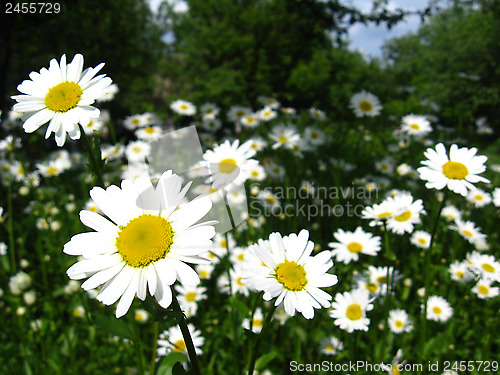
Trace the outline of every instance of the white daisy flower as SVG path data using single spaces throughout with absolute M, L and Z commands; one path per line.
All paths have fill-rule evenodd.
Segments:
M 263 181 L 266 177 L 266 173 L 264 168 L 260 165 L 255 165 L 254 167 L 249 170 L 249 178 L 253 180 L 259 181 Z
M 326 355 L 334 356 L 340 353 L 344 348 L 342 341 L 341 341 L 336 337 L 332 336 L 324 339 L 320 342 L 319 346 L 320 352 Z
M 474 274 L 470 271 L 469 266 L 469 261 L 463 261 L 461 262 L 457 260 L 449 265 L 448 271 L 453 281 L 454 280 L 462 283 L 466 283 L 474 278 Z
M 131 180 L 133 181 L 139 177 L 145 177 L 149 176 L 150 171 L 149 170 L 149 166 L 147 163 L 143 162 L 133 162 L 123 167 L 122 174 L 121 172 L 120 176 L 122 179 Z
M 405 232 L 412 233 L 414 229 L 414 224 L 421 224 L 420 214 L 424 214 L 426 213 L 423 207 L 423 202 L 421 199 L 414 201 L 411 194 L 403 194 L 392 198 L 388 198 L 388 199 L 394 207 L 393 212 L 395 213 L 387 220 L 387 228 L 400 235 L 404 234 Z
M 141 162 L 145 162 L 146 158 L 150 155 L 151 151 L 151 144 L 140 140 L 136 141 L 133 141 L 128 144 L 125 149 L 125 153 L 127 160 L 131 163 Z
M 445 206 L 442 210 L 441 212 L 441 216 L 445 218 L 448 221 L 457 221 L 461 220 L 462 215 L 460 211 L 454 206 Z
M 229 281 L 228 274 L 224 274 L 218 279 L 217 284 L 221 293 L 229 294 L 231 291 L 232 295 L 241 294 L 248 297 L 250 293 L 250 287 L 246 279 L 246 273 L 239 267 L 234 267 L 229 270 L 230 283 Z M 254 289 L 251 290 L 254 291 Z
M 402 117 L 402 122 L 401 129 L 404 133 L 420 138 L 428 134 L 432 131 L 432 127 L 426 117 L 420 115 L 410 114 Z
M 270 107 L 264 107 L 263 109 L 257 112 L 258 118 L 262 121 L 267 122 L 277 117 L 277 112 L 275 111 Z
M 330 316 L 335 319 L 334 324 L 340 327 L 341 329 L 351 333 L 355 330 L 359 330 L 368 331 L 370 322 L 370 319 L 366 317 L 366 312 L 374 309 L 370 299 L 369 294 L 366 290 L 356 289 L 350 292 L 337 293 L 330 312 Z
M 259 191 L 259 192 L 256 198 L 260 200 L 266 208 L 267 207 L 272 208 L 280 206 L 280 202 L 277 196 L 267 189 Z
M 278 233 L 271 233 L 267 245 L 263 240 L 259 240 L 258 244 L 250 246 L 250 250 L 262 261 L 262 265 L 257 266 L 248 262 L 248 277 L 247 281 L 250 286 L 260 291 L 264 291 L 264 299 L 268 301 L 276 297 L 275 306 L 284 303 L 285 311 L 292 316 L 298 311 L 307 319 L 313 319 L 315 309 L 330 307 L 331 296 L 318 288 L 331 286 L 337 283 L 337 276 L 327 273 L 333 264 L 330 251 L 324 251 L 313 257 L 309 256 L 314 248 L 314 243 L 309 240 L 309 234 L 308 230 L 302 230 L 298 235 L 292 234 L 284 238 Z
M 332 247 L 332 255 L 338 261 L 348 264 L 352 261 L 359 261 L 359 253 L 375 257 L 382 247 L 380 245 L 381 241 L 380 237 L 375 236 L 371 233 L 364 231 L 361 227 L 357 227 L 354 232 L 347 232 L 339 228 L 333 235 L 338 242 L 330 242 L 328 246 Z
M 427 314 L 426 318 L 429 320 L 433 320 L 439 322 L 445 322 L 450 319 L 453 314 L 453 309 L 450 305 L 446 299 L 440 296 L 429 296 L 427 303 Z
M 199 276 L 201 280 L 206 280 L 210 279 L 212 273 L 215 267 L 213 265 L 209 264 L 197 264 L 199 265 L 195 265 L 195 269 Z
M 82 260 L 70 267 L 66 273 L 73 280 L 87 279 L 82 285 L 83 290 L 91 290 L 103 284 L 96 299 L 108 306 L 119 300 L 116 311 L 117 318 L 125 315 L 133 301 L 135 294 L 139 299 L 144 300 L 148 289 L 150 294 L 156 298 L 160 306 L 167 308 L 173 300 L 170 287 L 177 279 L 184 285 L 196 285 L 200 282 L 199 275 L 184 262 L 199 264 L 209 261 L 199 256 L 211 247 L 211 239 L 215 234 L 214 221 L 194 225 L 211 210 L 212 203 L 209 198 L 199 198 L 185 204 L 180 204 L 191 184 L 187 184 L 182 188 L 182 178 L 167 170 L 161 177 L 154 188 L 149 178 L 139 177 L 135 181 L 123 180 L 120 187 L 111 184 L 106 190 L 95 186 L 90 192 L 91 198 L 110 220 L 92 211 L 80 211 L 81 222 L 95 231 L 75 235 L 64 247 L 64 252 L 69 255 L 82 256 Z
M 492 285 L 492 281 L 488 279 L 480 279 L 477 283 L 472 289 L 472 293 L 473 292 L 481 299 L 488 299 L 496 297 L 500 294 L 500 288 L 498 287 L 493 287 Z
M 492 202 L 492 198 L 491 194 L 488 193 L 481 189 L 477 188 L 473 190 L 472 190 L 467 194 L 466 199 L 476 207 L 479 208 L 483 207 L 491 203 Z
M 269 162 L 265 167 L 267 174 L 273 178 L 280 180 L 283 179 L 284 176 L 286 172 L 284 167 L 275 163 L 276 162 Z
M 253 112 L 250 108 L 241 106 L 235 106 L 231 107 L 227 114 L 228 119 L 233 122 L 239 122 L 242 117 L 248 115 L 249 115 Z
M 4 243 L 6 242 L 0 242 L 0 256 L 3 256 L 7 254 L 7 252 L 8 246 Z
M 246 318 L 243 319 L 242 323 L 242 327 L 253 332 L 257 334 L 261 332 L 264 319 L 264 316 L 262 312 L 261 308 L 257 308 L 253 314 L 252 317 L 252 323 L 250 326 L 250 320 Z
M 380 160 L 375 163 L 375 168 L 382 173 L 386 174 L 387 175 L 393 175 L 394 171 L 395 163 L 394 159 L 392 157 L 388 156 Z
M 261 137 L 256 136 L 249 139 L 252 142 L 251 147 L 253 149 L 258 152 L 259 151 L 263 150 L 267 145 L 267 142 Z
M 163 332 L 159 335 L 157 354 L 160 357 L 165 356 L 171 352 L 184 353 L 187 361 L 187 354 L 188 356 L 186 345 L 180 327 L 176 325 Z M 195 329 L 194 325 L 188 323 L 188 330 L 192 339 L 196 354 L 199 355 L 203 354 L 202 347 L 205 339 L 201 335 L 201 331 Z
M 115 144 L 117 145 L 102 145 L 101 150 L 101 156 L 103 160 L 106 159 L 109 161 L 115 160 L 123 156 L 125 152 L 125 148 L 124 146 L 120 144 Z
M 287 125 L 283 124 L 275 125 L 269 135 L 269 139 L 270 138 L 275 141 L 275 142 L 271 148 L 276 149 L 282 146 L 289 149 L 293 149 L 295 145 L 299 142 L 300 136 L 296 129 L 293 125 L 289 124 Z
M 450 229 L 456 231 L 464 238 L 472 244 L 475 244 L 477 241 L 486 240 L 486 235 L 480 232 L 480 228 L 475 226 L 475 223 L 471 221 L 467 221 L 457 220 L 454 225 L 449 226 Z
M 408 313 L 404 310 L 400 309 L 389 310 L 388 324 L 391 331 L 396 334 L 400 334 L 404 332 L 410 332 L 413 330 L 413 326 L 412 322 L 409 317 Z
M 500 188 L 498 187 L 493 190 L 493 203 L 496 207 L 500 207 Z
M 215 132 L 221 128 L 222 127 L 222 123 L 219 119 L 215 118 L 207 118 L 202 121 L 201 126 L 204 129 L 211 132 Z M 207 142 L 205 143 L 209 143 L 211 142 Z
M 83 58 L 82 54 L 76 54 L 70 64 L 66 64 L 66 55 L 61 56 L 60 64 L 56 59 L 50 60 L 49 69 L 42 68 L 39 73 L 35 72 L 30 73 L 31 80 L 25 80 L 16 88 L 25 95 L 12 96 L 18 103 L 13 106 L 14 111 L 23 113 L 23 128 L 28 134 L 33 132 L 49 121 L 45 136 L 46 140 L 54 131 L 57 145 L 62 147 L 66 140 L 66 133 L 73 140 L 80 138 L 80 130 L 77 124 L 87 125 L 91 119 L 98 119 L 100 110 L 91 105 L 105 93 L 112 81 L 109 77 L 103 75 L 95 76 L 104 67 L 104 62 L 93 68 L 88 68 L 83 71 Z
M 212 173 L 213 185 L 218 188 L 232 184 L 240 185 L 249 178 L 249 173 L 251 169 L 258 165 L 258 161 L 250 158 L 257 153 L 251 147 L 251 142 L 248 141 L 240 145 L 238 139 L 232 143 L 228 141 L 214 147 L 213 150 L 208 150 L 204 153 L 203 158 L 210 166 Z
M 162 134 L 163 133 L 161 127 L 157 126 L 146 126 L 146 127 L 138 129 L 135 132 L 136 137 L 140 140 L 145 141 L 153 141 L 158 139 Z
M 325 133 L 321 131 L 321 130 L 317 128 L 312 126 L 307 126 L 304 132 L 305 141 L 314 146 L 318 146 L 323 144 L 324 142 L 325 144 L 326 137 Z
M 241 124 L 242 125 L 249 128 L 254 128 L 258 126 L 259 124 L 259 116 L 258 114 L 250 113 L 251 114 L 243 115 L 239 120 L 239 121 Z
M 383 225 L 384 221 L 388 219 L 393 216 L 396 208 L 392 202 L 385 200 L 379 204 L 375 204 L 372 206 L 368 206 L 363 209 L 362 214 L 362 219 L 371 219 L 368 225 L 372 227 L 377 226 Z
M 188 318 L 193 316 L 196 314 L 198 307 L 198 302 L 202 300 L 207 299 L 207 297 L 204 293 L 208 290 L 204 287 L 191 286 L 187 286 L 175 285 L 175 290 L 179 293 L 177 296 L 178 302 L 182 310 Z
M 219 107 L 216 105 L 212 103 L 204 103 L 200 108 L 200 112 L 203 119 L 204 120 L 208 120 L 216 118 L 220 111 Z
M 110 84 L 102 96 L 96 99 L 96 102 L 100 103 L 103 102 L 108 102 L 114 99 L 114 98 L 119 91 L 119 86 L 115 83 Z
M 468 259 L 470 263 L 470 269 L 477 275 L 481 278 L 485 280 L 495 280 L 500 282 L 500 262 L 497 261 L 493 255 L 486 254 L 482 254 L 477 252 L 473 252 Z
M 135 114 L 125 118 L 123 121 L 123 125 L 129 130 L 134 130 L 148 125 L 147 118 L 141 114 Z
M 287 117 L 295 117 L 297 113 L 296 109 L 289 107 L 282 107 L 281 110 Z
M 376 96 L 368 92 L 364 91 L 357 93 L 351 97 L 349 106 L 354 112 L 357 117 L 365 117 L 363 116 L 373 117 L 379 115 L 383 107 L 380 105 L 380 101 Z
M 196 112 L 196 107 L 190 102 L 181 99 L 177 99 L 170 104 L 170 108 L 176 113 L 182 115 L 188 116 L 192 116 L 197 113 Z
M 464 147 L 459 149 L 456 144 L 451 145 L 450 156 L 447 155 L 445 146 L 440 142 L 434 149 L 428 148 L 424 154 L 427 159 L 421 162 L 426 167 L 421 167 L 417 169 L 421 179 L 427 181 L 425 186 L 430 189 L 433 188 L 441 190 L 446 187 L 456 193 L 466 196 L 468 191 L 476 189 L 473 183 L 481 182 L 490 182 L 485 178 L 478 175 L 486 170 L 484 163 L 488 160 L 486 156 L 476 156 L 477 148 L 468 149 Z
M 259 98 L 258 96 L 258 101 L 263 105 L 272 109 L 276 109 L 279 108 L 280 104 L 280 102 L 273 98 L 261 96 Z
M 419 230 L 414 232 L 410 238 L 410 242 L 415 245 L 415 246 L 420 248 L 427 249 L 430 247 L 431 234 L 425 231 Z
M 326 119 L 326 113 L 323 111 L 313 107 L 312 106 L 309 110 L 309 113 L 312 119 L 315 120 L 320 120 L 322 121 Z

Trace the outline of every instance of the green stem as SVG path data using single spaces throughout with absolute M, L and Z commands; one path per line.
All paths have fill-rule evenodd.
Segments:
M 156 354 L 158 343 L 157 344 L 159 333 L 159 323 L 157 320 L 154 324 L 153 339 L 153 345 L 151 362 L 150 369 L 150 374 L 148 375 L 154 375 L 155 371 L 156 359 Z
M 427 304 L 429 295 L 430 273 L 431 275 L 430 269 L 431 267 L 432 253 L 434 242 L 436 236 L 437 226 L 444 205 L 447 198 L 448 190 L 446 189 L 434 220 L 429 247 L 426 252 L 425 258 L 424 291 L 424 311 L 421 319 L 422 327 L 420 334 L 420 353 L 424 352 L 423 351 L 424 345 L 427 339 Z
M 386 352 L 387 334 L 387 324 L 389 315 L 390 305 L 391 299 L 390 301 L 391 289 L 391 263 L 387 267 L 387 281 L 386 279 L 387 288 L 385 297 L 384 322 L 386 326 L 383 332 L 381 352 L 380 353 L 380 360 L 382 361 L 384 360 L 384 356 Z M 387 229 L 386 222 L 384 222 L 384 236 L 385 250 L 387 254 L 391 254 L 389 235 Z
M 107 124 L 110 134 L 112 142 L 116 145 L 117 143 L 116 133 L 115 131 L 114 124 L 111 120 L 107 122 Z
M 12 182 L 8 186 L 7 198 L 8 210 L 8 221 L 7 226 L 8 224 L 9 242 L 9 250 L 10 264 L 11 272 L 14 273 L 16 272 L 16 267 L 15 244 L 14 238 L 13 221 L 13 215 L 12 192 Z
M 268 326 L 269 326 L 275 311 L 276 311 L 277 306 L 273 305 L 273 306 L 266 316 L 266 317 L 263 323 L 262 329 L 255 342 L 253 346 L 253 349 L 251 359 L 249 365 L 247 374 L 249 375 L 253 375 L 254 369 L 258 354 L 259 344 L 261 340 L 261 339 L 267 331 Z
M 96 174 L 98 184 L 103 188 L 105 187 L 105 186 L 101 170 L 98 162 L 93 152 L 92 147 L 90 143 L 90 141 L 81 125 L 79 125 L 82 138 L 89 157 L 90 162 L 94 173 Z
M 181 309 L 177 300 L 173 286 L 171 286 L 172 294 L 172 307 L 174 311 L 181 312 L 182 316 L 178 324 L 181 330 L 184 340 L 194 375 L 201 375 L 201 371 L 200 367 L 193 342 L 187 324 L 186 318 Z
M 139 375 L 143 375 L 145 366 L 144 354 L 141 347 L 141 341 L 139 335 L 139 329 L 137 329 L 137 325 L 135 325 L 135 332 L 137 339 L 137 340 L 133 342 L 136 353 L 137 359 L 138 371 Z

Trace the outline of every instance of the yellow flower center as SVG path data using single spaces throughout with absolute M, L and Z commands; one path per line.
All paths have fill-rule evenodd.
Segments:
M 456 179 L 463 180 L 468 174 L 469 173 L 467 167 L 463 164 L 459 162 L 449 161 L 443 165 L 443 173 L 447 178 L 452 179 Z
M 237 258 L 239 261 L 244 261 L 244 254 L 242 253 L 238 255 Z
M 485 263 L 481 265 L 483 266 L 482 267 L 486 272 L 493 273 L 495 272 L 495 268 L 492 265 Z
M 234 159 L 228 158 L 226 159 L 224 159 L 219 162 L 219 169 L 221 173 L 225 173 L 229 174 L 233 172 L 237 167 L 237 163 Z
M 263 322 L 261 319 L 254 319 L 253 322 L 253 327 L 261 327 Z
M 265 200 L 270 203 L 273 203 L 277 200 L 271 195 L 270 195 L 266 197 Z
M 289 139 L 287 138 L 289 137 L 284 136 L 280 136 L 279 138 L 279 142 L 282 143 L 287 143 Z
M 419 125 L 414 123 L 415 124 L 411 124 L 410 126 L 412 129 L 419 130 L 420 128 L 420 126 Z
M 359 106 L 361 110 L 367 112 L 371 110 L 372 110 L 373 107 L 371 103 L 367 101 L 361 101 L 363 102 L 359 103 Z
M 326 345 L 325 348 L 325 350 L 329 351 L 333 351 L 334 349 L 335 348 L 331 345 Z
M 418 241 L 420 244 L 425 245 L 427 243 L 425 239 L 421 238 L 419 238 Z
M 146 127 L 144 130 L 146 133 L 151 134 L 155 132 L 155 129 L 152 127 Z
M 392 374 L 395 375 L 400 375 L 401 373 L 402 372 L 398 369 L 397 365 L 398 366 L 397 364 L 393 364 L 392 369 Z
M 349 319 L 354 321 L 357 320 L 361 319 L 362 315 L 362 310 L 360 305 L 358 304 L 353 304 L 349 306 L 348 305 L 346 312 L 346 317 Z
M 298 291 L 303 290 L 307 282 L 306 273 L 303 266 L 299 265 L 294 261 L 285 260 L 285 261 L 277 266 L 275 270 L 276 274 L 276 279 L 282 284 L 285 289 L 292 291 Z
M 187 110 L 188 108 L 188 106 L 184 104 L 183 104 L 179 107 L 183 110 Z
M 227 247 L 227 241 L 224 239 L 220 241 L 220 247 L 225 248 Z
M 247 285 L 242 282 L 242 277 L 238 277 L 236 280 L 237 285 L 242 286 L 244 286 Z
M 255 121 L 256 120 L 252 117 L 250 116 L 246 118 L 246 121 L 249 123 L 251 123 Z
M 184 341 L 185 340 L 179 339 L 181 340 L 177 340 L 174 344 L 174 351 L 179 352 L 185 352 L 186 350 L 186 345 Z
M 49 89 L 49 90 L 45 97 L 45 103 L 47 108 L 52 111 L 57 112 L 66 112 L 71 109 L 76 107 L 80 100 L 83 93 L 83 91 L 79 85 L 73 82 L 65 81 Z
M 132 220 L 125 226 L 121 226 L 120 231 L 116 240 L 116 245 L 118 252 L 129 266 L 136 267 L 146 267 L 151 263 L 165 257 L 168 253 L 173 242 L 174 233 L 171 224 L 165 219 L 161 217 L 147 214 L 144 214 Z
M 254 170 L 254 171 L 251 172 L 252 177 L 258 177 L 259 176 L 259 172 Z
M 352 242 L 348 244 L 347 247 L 348 250 L 353 253 L 360 253 L 362 250 L 362 246 L 360 243 L 356 242 Z
M 489 291 L 488 287 L 484 286 L 485 285 L 480 285 L 478 288 L 479 293 L 483 295 L 487 295 L 489 292 Z
M 373 293 L 377 291 L 378 289 L 378 288 L 377 284 L 373 284 L 369 283 L 370 284 L 366 284 L 366 289 Z
M 50 167 L 47 169 L 47 173 L 50 175 L 54 175 L 58 172 L 58 168 L 54 167 Z
M 388 281 L 386 276 L 379 276 L 376 280 L 377 282 L 381 284 L 386 283 L 388 282 L 386 281 Z
M 411 216 L 411 211 L 407 211 L 395 217 L 394 219 L 401 222 L 407 221 Z
M 395 322 L 395 326 L 398 328 L 402 328 L 404 325 L 402 321 L 399 320 Z
M 442 313 L 442 309 L 440 307 L 436 306 L 434 307 L 433 307 L 432 311 L 437 315 L 441 314 Z
M 390 217 L 393 214 L 390 212 L 385 212 L 378 214 L 376 217 L 381 219 Z
M 196 292 L 189 292 L 187 293 L 186 293 L 185 297 L 186 301 L 190 302 L 194 302 L 196 298 L 197 295 Z
M 474 236 L 473 235 L 473 233 L 467 230 L 464 230 L 462 231 L 463 235 L 470 237 Z
M 460 279 L 464 277 L 464 273 L 461 271 L 457 271 L 456 274 L 457 278 L 461 278 Z
M 479 195 L 477 195 L 476 194 L 475 199 L 479 201 L 483 200 L 483 196 Z
M 316 139 L 320 137 L 319 136 L 318 134 L 313 132 L 313 133 L 310 134 L 310 136 L 312 139 Z

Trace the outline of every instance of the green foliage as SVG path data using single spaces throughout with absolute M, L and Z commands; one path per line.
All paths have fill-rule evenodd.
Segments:
M 417 99 L 428 98 L 438 103 L 441 107 L 440 115 L 446 125 L 460 128 L 471 123 L 480 116 L 488 116 L 493 126 L 499 128 L 500 111 L 497 104 L 500 98 L 500 90 L 498 86 L 500 75 L 498 64 L 500 45 L 497 36 L 500 31 L 500 11 L 497 7 L 485 5 L 479 9 L 458 5 L 441 11 L 430 19 L 418 32 L 391 40 L 385 45 L 385 56 L 393 62 L 393 66 L 397 79 L 402 85 L 413 86 L 418 89 Z M 413 111 L 420 107 L 416 102 Z

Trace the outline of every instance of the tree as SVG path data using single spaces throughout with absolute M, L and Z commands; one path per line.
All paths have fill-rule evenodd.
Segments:
M 500 111 L 498 105 L 500 97 L 500 71 L 497 66 L 500 55 L 500 42 L 497 37 L 500 30 L 500 7 L 493 2 L 456 1 L 454 5 L 441 11 L 430 19 L 418 32 L 395 39 L 385 45 L 385 57 L 392 61 L 398 81 L 403 85 L 410 85 L 417 88 L 417 93 L 422 98 L 428 98 L 437 102 L 441 108 L 440 114 L 446 125 L 459 127 L 473 122 L 477 117 L 486 116 L 490 119 L 493 126 L 499 126 Z

